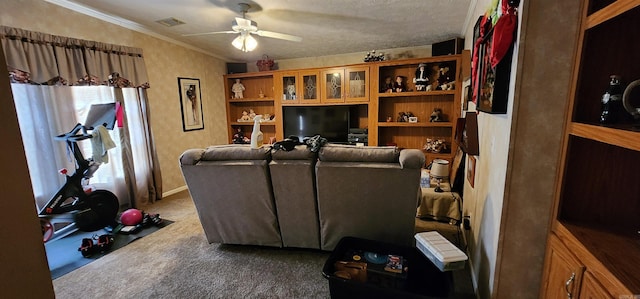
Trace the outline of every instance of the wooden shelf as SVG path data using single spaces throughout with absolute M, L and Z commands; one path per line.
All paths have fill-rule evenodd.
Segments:
M 231 122 L 230 125 L 235 126 L 253 126 L 254 124 L 253 120 L 248 122 Z M 274 121 L 270 121 L 272 122 L 261 122 L 260 125 L 263 126 L 275 126 L 276 122 Z
M 273 77 L 274 72 L 270 71 L 266 71 L 264 72 L 255 72 L 243 73 L 229 74 L 225 75 L 225 77 L 231 79 L 235 79 L 239 78 L 242 79 L 247 78 L 268 77 Z
M 631 131 L 634 130 L 639 130 L 630 125 L 626 125 L 606 126 L 590 124 L 576 123 L 571 123 L 569 127 L 569 134 L 613 145 L 618 146 L 637 151 L 640 151 L 640 131 Z
M 252 98 L 234 99 L 230 99 L 229 102 L 232 103 L 238 103 L 257 102 L 274 102 L 274 99 L 272 98 L 268 98 L 264 97 L 266 98 Z
M 420 122 L 416 123 L 402 122 L 379 122 L 377 127 L 453 127 L 454 125 L 453 123 L 449 122 Z
M 629 229 L 594 227 L 585 223 L 580 223 L 560 221 L 555 229 L 556 233 L 564 239 L 573 237 L 581 244 L 588 253 L 585 253 L 596 259 L 599 265 L 590 265 L 597 268 L 604 268 L 620 282 L 634 294 L 640 294 L 640 277 L 637 270 L 640 269 L 640 235 L 637 228 L 627 228 Z M 584 259 L 583 256 L 582 260 L 588 263 L 590 259 Z M 598 273 L 606 277 L 608 273 Z
M 438 90 L 434 91 L 414 91 L 406 92 L 384 93 L 379 93 L 378 96 L 381 99 L 385 98 L 406 97 L 424 96 L 443 95 L 453 95 L 455 94 L 455 90 Z
M 579 297 L 598 298 L 593 291 L 600 284 L 604 294 L 612 298 L 632 297 L 640 292 L 640 222 L 637 217 L 640 212 L 640 185 L 637 181 L 637 172 L 640 167 L 640 127 L 621 117 L 612 125 L 603 125 L 599 123 L 602 108 L 601 99 L 609 75 L 617 74 L 627 82 L 638 77 L 640 57 L 636 54 L 640 49 L 640 44 L 628 37 L 637 33 L 640 25 L 640 0 L 592 0 L 583 2 L 578 51 L 574 60 L 573 83 L 569 94 L 571 98 L 557 184 L 551 240 L 555 234 L 566 246 L 566 252 L 574 255 L 584 266 L 585 280 L 579 275 L 575 282 Z M 545 279 L 553 280 L 555 285 L 565 286 L 566 274 L 579 271 L 565 268 L 552 256 L 547 255 L 545 266 Z M 620 32 L 629 33 L 623 36 Z
M 372 131 L 377 138 L 368 139 L 379 145 L 396 144 L 400 148 L 412 148 L 422 150 L 427 139 L 431 138 L 444 140 L 450 152 L 446 153 L 430 153 L 424 152 L 428 162 L 436 157 L 451 161 L 458 145 L 454 142 L 455 129 L 461 110 L 461 74 L 464 73 L 463 69 L 470 68 L 470 64 L 463 66 L 463 54 L 460 55 L 452 55 L 384 62 L 376 64 L 377 69 L 372 71 L 372 77 L 377 77 L 377 83 L 383 82 L 387 78 L 394 78 L 398 76 L 405 78 L 406 88 L 415 91 L 398 92 L 374 92 L 372 99 L 376 104 L 370 114 L 374 117 L 374 124 L 370 126 L 370 136 Z M 433 89 L 439 77 L 439 68 L 443 63 L 449 66 L 449 74 L 453 79 L 455 89 L 449 90 L 416 91 L 417 87 L 411 80 L 415 75 L 417 67 L 425 62 L 431 85 Z M 418 119 L 418 123 L 400 122 L 386 122 L 386 119 L 396 120 L 404 113 L 410 113 Z M 429 122 L 432 113 L 437 110 L 441 110 L 443 122 Z M 372 82 L 372 87 L 379 91 L 381 86 Z M 464 55 L 468 55 L 467 51 Z
M 640 5 L 640 3 L 636 0 L 618 0 L 604 8 L 599 10 L 588 16 L 586 24 L 586 29 L 592 28 L 602 23 L 618 16 L 623 13 L 628 11 Z

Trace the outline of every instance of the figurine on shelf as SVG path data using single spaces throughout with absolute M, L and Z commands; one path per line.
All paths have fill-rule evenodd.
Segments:
M 385 77 L 385 81 L 383 85 L 381 85 L 380 89 L 380 93 L 390 93 L 394 91 L 394 85 L 390 76 L 386 76 L 388 77 Z
M 402 92 L 406 91 L 406 85 L 402 76 L 396 76 L 396 80 L 394 84 L 394 92 Z
M 241 128 L 239 126 L 236 130 L 236 132 L 233 136 L 233 140 L 231 141 L 235 144 L 246 144 L 250 143 L 250 139 L 244 135 Z
M 248 115 L 251 121 L 253 121 L 256 115 L 256 114 L 253 109 L 249 109 L 249 115 Z
M 367 53 L 364 59 L 364 62 L 368 62 L 383 61 L 385 60 L 385 56 L 384 53 L 382 53 L 376 54 L 376 50 L 372 50 L 371 52 L 367 52 Z
M 262 89 L 260 89 L 259 94 L 259 98 L 264 98 L 265 96 Z
M 243 110 L 241 118 L 237 121 L 242 122 L 246 122 L 251 121 L 251 120 L 247 111 L 245 110 Z
M 427 138 L 426 142 L 423 148 L 424 150 L 428 152 L 437 153 L 446 152 L 448 149 L 444 139 L 439 139 Z
M 408 122 L 410 117 L 414 117 L 414 116 L 412 112 L 399 112 L 398 115 L 397 122 Z M 390 117 L 389 118 L 390 120 Z
M 442 115 L 442 110 L 439 108 L 434 108 L 434 109 L 430 116 L 430 122 L 440 122 L 444 121 Z
M 235 79 L 235 83 L 232 86 L 232 91 L 234 94 L 233 98 L 236 99 L 242 99 L 243 97 L 243 92 L 245 89 L 244 85 L 241 83 L 240 79 Z
M 263 122 L 267 122 L 271 121 L 271 115 L 268 113 L 266 113 L 266 115 L 265 113 L 260 121 Z
M 431 85 L 429 84 L 429 80 L 430 72 L 427 68 L 425 63 L 420 63 L 415 73 L 415 78 L 413 79 L 413 83 L 415 83 L 416 89 L 416 91 L 430 91 L 431 89 Z
M 454 88 L 453 78 L 453 74 L 451 74 L 449 65 L 446 63 L 442 63 L 439 67 L 438 85 L 437 90 L 453 90 Z
M 286 99 L 289 100 L 295 100 L 296 98 L 296 89 L 295 84 L 293 84 L 290 80 L 286 88 Z

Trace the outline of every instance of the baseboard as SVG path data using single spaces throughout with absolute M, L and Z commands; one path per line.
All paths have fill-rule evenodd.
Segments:
M 163 192 L 162 196 L 163 198 L 179 193 L 183 191 L 188 190 L 187 186 L 185 185 L 165 192 Z

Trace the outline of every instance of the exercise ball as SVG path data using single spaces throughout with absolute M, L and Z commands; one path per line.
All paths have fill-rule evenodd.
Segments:
M 142 222 L 143 216 L 142 212 L 140 210 L 136 209 L 128 209 L 122 213 L 120 218 L 120 222 L 124 225 L 130 226 L 131 225 L 136 225 Z

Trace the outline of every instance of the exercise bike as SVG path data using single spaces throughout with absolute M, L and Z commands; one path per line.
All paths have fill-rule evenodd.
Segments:
M 66 169 L 62 169 L 60 173 L 66 176 L 66 182 L 39 212 L 44 242 L 61 238 L 78 230 L 85 231 L 94 231 L 113 224 L 119 209 L 119 201 L 115 194 L 107 190 L 98 190 L 84 189 L 85 185 L 98 169 L 101 163 L 93 161 L 91 157 L 86 160 L 76 142 L 89 139 L 94 135 L 87 133 L 94 128 L 88 128 L 78 123 L 70 132 L 55 137 L 56 140 L 65 141 L 69 150 L 74 156 L 76 168 L 74 174 L 68 175 Z M 56 228 L 56 224 L 66 224 L 61 229 Z

